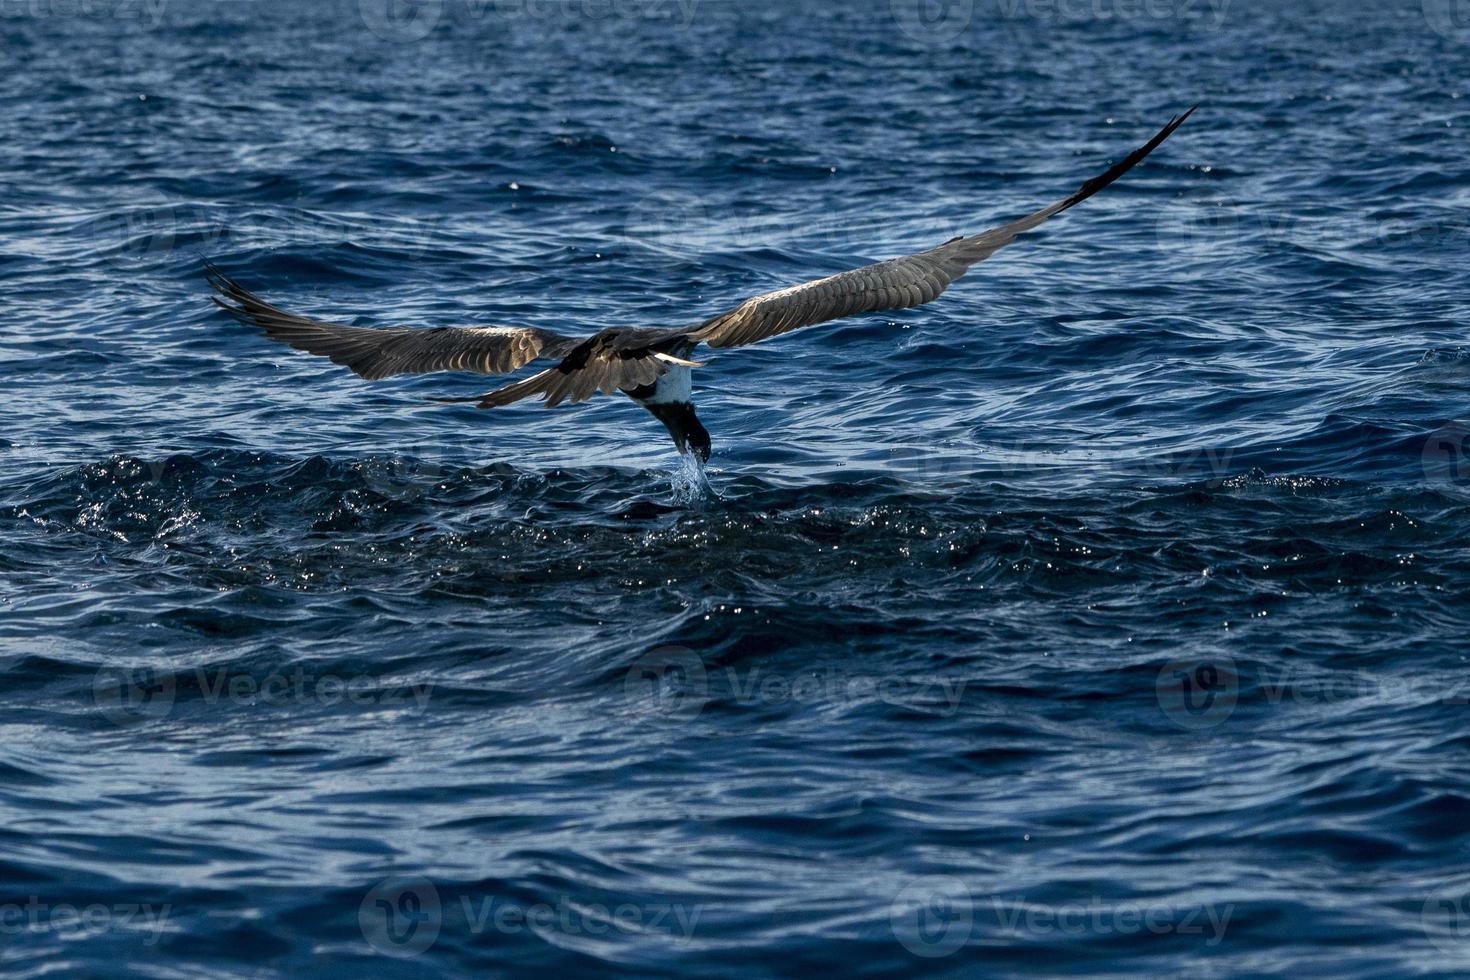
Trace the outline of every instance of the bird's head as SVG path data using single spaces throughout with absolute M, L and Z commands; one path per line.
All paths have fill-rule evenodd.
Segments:
M 691 453 L 697 456 L 701 462 L 707 462 L 711 453 L 711 440 L 708 432 L 699 421 L 691 402 L 666 402 L 662 403 L 644 403 L 644 407 L 657 417 L 666 427 L 680 453 Z

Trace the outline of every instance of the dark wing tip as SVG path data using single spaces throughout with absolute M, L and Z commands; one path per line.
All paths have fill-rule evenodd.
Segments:
M 1064 211 L 1078 204 L 1102 190 L 1122 176 L 1145 158 L 1162 143 L 1200 107 L 1196 104 L 1184 112 L 1175 116 L 1157 133 L 1148 142 L 1131 153 L 1104 173 L 1086 182 L 1059 208 L 1057 213 Z
M 206 280 L 217 295 L 211 297 L 217 305 L 236 316 L 248 315 L 248 311 L 231 303 L 244 303 L 254 297 L 210 260 L 204 258 L 203 265 Z M 229 299 L 230 303 L 224 302 Z
M 223 292 L 229 287 L 237 285 L 215 264 L 207 259 L 203 259 L 202 263 L 206 279 L 215 290 Z
M 207 281 L 216 294 L 211 297 L 215 304 L 242 322 L 251 323 L 263 330 L 269 336 L 279 339 L 278 334 L 293 328 L 303 327 L 315 330 L 324 325 L 293 316 L 267 302 L 241 285 L 208 260 L 203 260 Z

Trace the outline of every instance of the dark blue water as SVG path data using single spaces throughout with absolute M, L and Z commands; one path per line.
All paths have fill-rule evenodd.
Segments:
M 1470 970 L 1470 356 L 1470 10 L 1452 0 L 1327 3 L 976 0 L 972 3 L 467 2 L 418 5 L 0 0 L 0 379 L 0 967 L 8 976 L 490 976 L 510 973 L 1041 976 L 1454 976 Z M 624 399 L 487 413 L 423 399 L 487 389 L 486 379 L 448 374 L 374 383 L 270 343 L 210 307 L 200 267 L 206 255 L 288 309 L 369 325 L 513 322 L 574 332 L 694 323 L 755 293 L 941 242 L 1056 199 L 1197 100 L 1204 106 L 1161 150 L 1113 188 L 987 262 L 931 307 L 828 324 L 715 357 L 695 374 L 700 413 L 716 439 L 709 495 L 686 495 L 661 426 Z

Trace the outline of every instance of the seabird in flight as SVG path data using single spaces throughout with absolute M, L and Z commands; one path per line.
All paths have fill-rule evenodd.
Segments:
M 609 328 L 585 338 L 565 336 L 542 328 L 501 326 L 415 328 L 370 328 L 320 321 L 287 313 L 251 293 L 211 264 L 205 265 L 216 303 L 235 317 L 258 326 L 269 338 L 342 364 L 367 380 L 447 370 L 493 375 L 508 374 L 538 359 L 556 362 L 537 373 L 484 394 L 463 398 L 437 398 L 442 402 L 474 402 L 483 410 L 538 395 L 547 407 L 583 401 L 598 393 L 622 391 L 664 423 L 680 451 L 708 460 L 711 442 L 692 407 L 690 370 L 703 364 L 690 358 L 699 343 L 718 349 L 750 344 L 805 326 L 858 314 L 915 307 L 934 300 L 973 266 L 1016 238 L 1107 187 L 1157 148 L 1193 112 L 1193 108 L 1172 120 L 1148 142 L 1066 198 L 1018 220 L 972 236 L 959 236 L 931 249 L 756 296 L 697 325 L 679 329 Z

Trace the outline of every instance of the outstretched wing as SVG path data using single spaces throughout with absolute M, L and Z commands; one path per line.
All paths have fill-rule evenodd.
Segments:
M 1074 194 L 1026 217 L 973 236 L 961 236 L 932 249 L 757 296 L 687 332 L 688 338 L 718 348 L 749 344 L 805 326 L 860 313 L 907 308 L 931 302 L 972 267 L 1020 235 L 1099 192 L 1143 160 L 1194 112 L 1196 107 L 1172 120 L 1151 139 L 1104 173 L 1084 183 Z
M 447 371 L 461 371 L 492 375 L 511 372 L 540 357 L 564 357 L 581 341 L 537 328 L 522 327 L 406 328 L 364 328 L 313 320 L 280 310 L 239 285 L 211 264 L 205 265 L 216 304 L 238 319 L 259 326 L 269 338 L 346 366 L 364 379 L 375 380 L 397 375 Z

